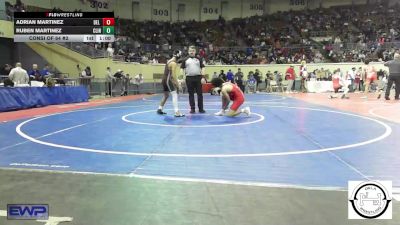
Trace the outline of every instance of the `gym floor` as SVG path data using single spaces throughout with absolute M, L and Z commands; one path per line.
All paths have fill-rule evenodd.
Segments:
M 206 114 L 188 114 L 188 95 L 179 96 L 180 107 L 187 117 L 174 119 L 169 99 L 166 107 L 167 115 L 161 116 L 155 113 L 161 96 L 132 96 L 98 100 L 87 103 L 55 106 L 4 113 L 0 113 L 0 181 L 0 224 L 41 224 L 37 221 L 10 221 L 4 216 L 7 204 L 38 203 L 49 204 L 52 221 L 71 221 L 64 224 L 150 224 L 400 224 L 400 203 L 393 200 L 393 220 L 357 221 L 347 219 L 347 181 L 352 180 L 392 180 L 395 192 L 400 186 L 399 140 L 400 130 L 400 102 L 379 100 L 372 94 L 366 99 L 361 99 L 362 94 L 351 94 L 349 99 L 329 99 L 327 94 L 302 94 L 278 95 L 261 93 L 246 95 L 245 105 L 251 108 L 253 114 L 249 117 L 242 115 L 235 118 L 219 117 L 212 115 L 220 109 L 220 96 L 205 95 Z

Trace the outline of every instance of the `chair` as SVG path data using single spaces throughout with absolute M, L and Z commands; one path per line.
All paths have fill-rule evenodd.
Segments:
M 275 80 L 271 80 L 270 83 L 270 87 L 272 92 L 276 92 L 273 90 L 277 90 L 278 86 L 276 81 Z

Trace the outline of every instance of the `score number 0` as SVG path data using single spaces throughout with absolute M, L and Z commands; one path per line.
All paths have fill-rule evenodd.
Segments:
M 103 18 L 103 26 L 114 26 L 115 22 L 114 18 Z

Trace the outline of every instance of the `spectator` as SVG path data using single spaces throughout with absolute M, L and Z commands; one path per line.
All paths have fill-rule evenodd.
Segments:
M 93 77 L 92 74 L 91 69 L 88 65 L 81 73 L 81 77 Z
M 302 92 L 306 92 L 307 90 L 306 86 L 306 82 L 308 77 L 308 74 L 306 62 L 304 59 L 302 62 L 301 60 L 300 71 L 301 82 L 301 86 L 300 88 Z
M 1 70 L 0 73 L 0 75 L 8 75 L 10 72 L 12 68 L 12 66 L 8 64 L 5 64 Z
M 273 73 L 272 75 L 271 71 L 267 71 L 265 79 L 266 91 L 268 92 L 272 92 L 272 90 L 270 81 L 273 80 Z
M 140 87 L 143 82 L 144 84 L 144 79 L 142 74 L 140 73 L 134 77 L 134 94 L 140 94 Z
M 245 89 L 243 77 L 244 77 L 242 71 L 241 73 L 240 69 L 239 67 L 238 71 L 235 76 L 235 82 L 242 91 L 244 93 L 245 93 Z
M 92 74 L 91 69 L 88 65 L 84 70 L 81 71 L 80 83 L 87 88 L 88 92 L 89 94 L 91 90 L 91 79 L 95 77 Z
M 364 86 L 365 74 L 362 69 L 362 67 L 359 67 L 356 73 L 356 77 L 360 78 L 359 79 L 359 80 L 358 84 L 359 83 L 358 87 L 355 88 L 359 91 L 363 91 L 364 90 Z
M 351 70 L 347 71 L 346 79 L 347 81 L 348 87 L 350 92 L 353 92 L 355 90 L 354 83 L 355 78 L 356 74 L 355 70 L 357 69 L 354 66 Z
M 200 49 L 199 54 L 200 57 L 202 58 L 206 58 L 206 54 L 204 49 Z
M 57 84 L 64 86 L 66 85 L 65 79 L 66 75 L 62 74 L 59 74 L 59 76 L 57 80 L 56 79 Z
M 33 63 L 32 68 L 29 72 L 30 81 L 31 80 L 44 82 L 45 80 L 38 68 L 38 65 Z
M 121 96 L 126 96 L 128 95 L 130 80 L 131 82 L 131 78 L 129 74 L 126 74 L 123 78 L 122 82 L 123 84 L 122 92 Z
M 251 77 L 254 78 L 254 72 L 253 71 L 249 71 L 248 76 L 247 74 L 247 79 L 248 81 Z
M 114 75 L 115 78 L 120 79 L 123 77 L 124 77 L 123 72 L 121 69 L 118 69 L 116 73 Z
M 114 56 L 114 48 L 112 48 L 112 44 L 110 43 L 109 42 L 108 47 L 106 51 L 107 51 L 107 56 L 111 58 Z
M 236 80 L 239 76 L 243 81 L 244 76 L 242 70 L 241 72 L 241 68 L 238 68 L 238 70 L 236 74 L 235 73 L 235 78 Z
M 25 85 L 29 84 L 29 76 L 26 70 L 22 69 L 22 67 L 21 63 L 17 62 L 16 65 L 16 67 L 12 69 L 11 70 L 9 74 L 9 79 L 15 84 L 13 85 L 17 85 L 21 84 Z
M 218 78 L 218 76 L 217 72 L 214 72 L 212 76 L 212 79 L 217 78 Z
M 113 88 L 115 91 L 119 91 L 121 96 L 124 95 L 125 89 L 124 90 L 125 86 L 124 80 L 125 82 L 125 77 L 124 72 L 120 69 L 118 69 L 116 73 L 114 75 L 115 81 L 114 88 Z
M 106 72 L 106 97 L 108 94 L 111 98 L 113 96 L 112 93 L 112 87 L 115 79 L 113 75 L 112 74 L 110 67 L 107 67 Z
M 227 74 L 226 75 L 227 82 L 228 81 L 232 83 L 235 83 L 233 71 L 232 73 L 231 69 L 229 69 Z
M 294 83 L 296 75 L 295 76 L 294 66 L 292 65 L 286 70 L 285 79 L 288 81 L 287 86 L 286 92 L 291 94 L 294 89 Z
M 277 71 L 274 71 L 273 76 L 274 76 L 274 80 L 276 81 L 277 88 L 281 90 L 280 91 L 284 92 L 283 91 L 282 86 L 282 74 Z
M 42 69 L 41 74 L 44 80 L 48 79 L 47 78 L 52 76 L 53 75 L 50 71 L 49 65 L 46 64 L 44 68 Z
M 339 89 L 341 89 L 344 91 L 341 97 L 342 99 L 347 98 L 345 99 L 349 99 L 349 97 L 347 95 L 349 88 L 348 89 L 349 84 L 347 80 L 343 78 L 339 69 L 337 69 L 335 73 L 334 73 L 332 77 L 332 81 L 334 89 L 335 94 L 334 95 L 330 95 L 330 98 L 337 98 Z
M 224 70 L 221 70 L 220 75 L 219 73 L 219 78 L 223 80 L 224 80 L 225 83 L 227 81 L 227 77 L 225 73 L 224 74 Z
M 252 70 L 249 74 L 250 74 L 249 77 L 249 79 L 247 81 L 247 89 L 248 91 L 246 92 L 251 93 L 256 93 L 257 90 L 256 89 L 257 82 L 253 75 L 253 74 Z
M 325 75 L 323 69 L 317 69 L 315 73 L 316 73 L 317 82 L 318 81 L 322 81 L 323 80 L 325 76 L 323 75 Z
M 259 85 L 262 81 L 261 75 L 262 76 L 260 71 L 258 70 L 260 69 L 256 69 L 254 75 L 253 75 L 256 80 L 256 90 L 258 93 L 259 89 Z
M 82 69 L 81 69 L 79 64 L 76 65 L 76 66 L 78 73 L 78 77 L 81 77 L 82 75 Z
M 370 64 L 370 60 L 367 60 L 364 62 L 365 66 L 364 70 L 365 76 L 365 89 L 364 91 L 365 95 L 361 98 L 367 98 L 367 94 L 369 93 L 372 83 L 373 85 L 377 79 L 377 75 L 376 70 L 374 66 Z

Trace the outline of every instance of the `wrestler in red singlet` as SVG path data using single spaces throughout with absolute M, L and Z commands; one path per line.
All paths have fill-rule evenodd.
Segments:
M 219 78 L 214 78 L 211 82 L 214 87 L 216 88 L 220 88 L 221 92 L 222 108 L 219 112 L 215 113 L 215 115 L 221 116 L 223 115 L 232 117 L 237 116 L 242 113 L 244 113 L 248 115 L 249 116 L 251 114 L 249 106 L 242 109 L 238 109 L 244 102 L 244 95 L 240 88 L 235 84 L 228 82 L 223 82 L 225 81 Z M 225 113 L 225 111 L 228 107 L 231 100 L 232 104 L 229 111 Z
M 230 99 L 234 102 L 233 103 L 230 108 L 231 110 L 236 111 L 237 111 L 242 104 L 243 104 L 244 100 L 244 95 L 242 91 L 240 89 L 236 84 L 230 84 L 232 85 L 232 89 L 229 94 Z

